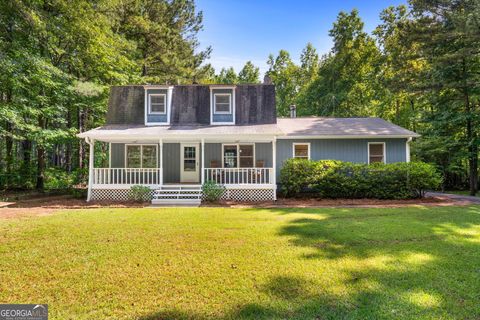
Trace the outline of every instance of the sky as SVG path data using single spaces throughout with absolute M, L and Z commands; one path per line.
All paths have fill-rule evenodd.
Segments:
M 331 48 L 332 42 L 328 32 L 340 11 L 349 11 L 356 8 L 365 24 L 365 31 L 370 32 L 380 23 L 379 14 L 385 8 L 391 5 L 399 5 L 407 2 L 400 0 L 320 0 L 314 1 L 294 0 L 290 1 L 242 0 L 196 0 L 197 10 L 202 10 L 204 18 L 203 22 L 204 28 L 198 36 L 201 45 L 200 50 L 210 45 L 213 49 L 210 59 L 206 63 L 211 63 L 218 74 L 222 67 L 233 67 L 238 72 L 248 60 L 252 61 L 256 66 L 260 67 L 261 75 L 268 69 L 266 62 L 270 53 L 276 56 L 279 50 L 284 49 L 288 51 L 295 62 L 299 62 L 300 52 L 310 41 L 320 54 L 327 53 Z

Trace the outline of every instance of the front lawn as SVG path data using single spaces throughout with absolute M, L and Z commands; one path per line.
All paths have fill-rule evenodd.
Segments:
M 480 206 L 465 207 L 432 207 L 373 209 L 228 209 L 221 208 L 113 209 L 69 210 L 42 217 L 0 220 L 0 303 L 49 303 L 50 319 L 207 319 L 275 319 L 405 319 L 474 319 L 480 316 Z

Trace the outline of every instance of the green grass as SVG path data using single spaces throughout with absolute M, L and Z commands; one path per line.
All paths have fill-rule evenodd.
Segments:
M 50 319 L 274 319 L 474 319 L 480 316 L 480 206 L 465 207 L 433 207 L 374 209 L 236 209 L 212 208 L 182 209 L 98 209 L 66 211 L 49 216 L 0 221 L 0 303 L 49 303 Z

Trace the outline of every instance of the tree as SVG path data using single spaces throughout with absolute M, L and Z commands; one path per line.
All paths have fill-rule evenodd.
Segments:
M 232 66 L 231 68 L 225 69 L 227 68 L 222 68 L 219 75 L 216 76 L 216 83 L 221 84 L 234 84 L 238 82 L 238 78 L 236 73 Z
M 196 35 L 202 28 L 203 12 L 196 12 L 194 0 L 116 0 L 112 2 L 106 1 L 105 5 L 111 12 L 110 17 L 115 23 L 113 29 L 135 44 L 134 56 L 140 68 L 141 82 L 154 83 L 187 83 L 198 80 L 203 76 L 197 72 L 202 70 L 200 66 L 209 56 L 212 49 L 209 47 L 202 51 L 198 51 L 199 44 Z
M 260 72 L 258 67 L 255 67 L 251 61 L 247 61 L 246 63 L 238 75 L 238 83 L 258 83 L 260 82 L 259 77 Z
M 329 33 L 333 38 L 334 45 L 331 52 L 322 58 L 320 63 L 319 76 L 309 84 L 305 94 L 304 104 L 308 105 L 312 114 L 330 116 L 365 116 L 372 115 L 377 102 L 375 94 L 375 78 L 378 68 L 379 51 L 371 37 L 363 31 L 363 24 L 356 9 L 350 13 L 341 12 Z
M 298 81 L 298 66 L 295 65 L 291 59 L 290 55 L 286 50 L 281 50 L 276 58 L 271 54 L 268 59 L 269 71 L 268 69 L 267 74 L 275 85 L 276 93 L 277 113 L 281 116 L 287 116 L 289 113 L 289 106 L 294 103 L 295 103 L 297 94 L 299 90 Z
M 186 0 L 170 1 L 145 0 L 91 1 L 86 0 L 28 1 L 0 1 L 0 117 L 0 187 L 31 187 L 35 184 L 39 190 L 43 190 L 50 169 L 61 168 L 77 176 L 77 170 L 81 173 L 86 159 L 85 145 L 75 137 L 76 133 L 103 124 L 106 110 L 107 90 L 110 85 L 129 83 L 194 81 L 209 69 L 200 66 L 211 49 L 197 52 L 198 41 L 196 35 L 201 28 L 202 14 L 195 12 L 193 1 Z
M 480 37 L 478 22 L 480 18 L 480 2 L 473 0 L 461 0 L 455 1 L 441 0 L 437 1 L 417 0 L 411 0 L 413 18 L 407 26 L 410 39 L 419 43 L 419 49 L 423 58 L 428 62 L 429 66 L 418 77 L 418 81 L 423 87 L 429 98 L 432 108 L 425 112 L 424 119 L 430 123 L 432 134 L 452 138 L 459 144 L 460 150 L 468 161 L 469 183 L 470 194 L 475 195 L 478 190 L 478 169 L 480 122 Z

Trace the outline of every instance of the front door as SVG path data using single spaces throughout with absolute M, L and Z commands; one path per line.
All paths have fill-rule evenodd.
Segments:
M 199 183 L 199 153 L 198 155 L 199 148 L 199 144 L 181 144 L 181 153 L 180 180 L 183 184 L 185 182 L 194 183 Z

